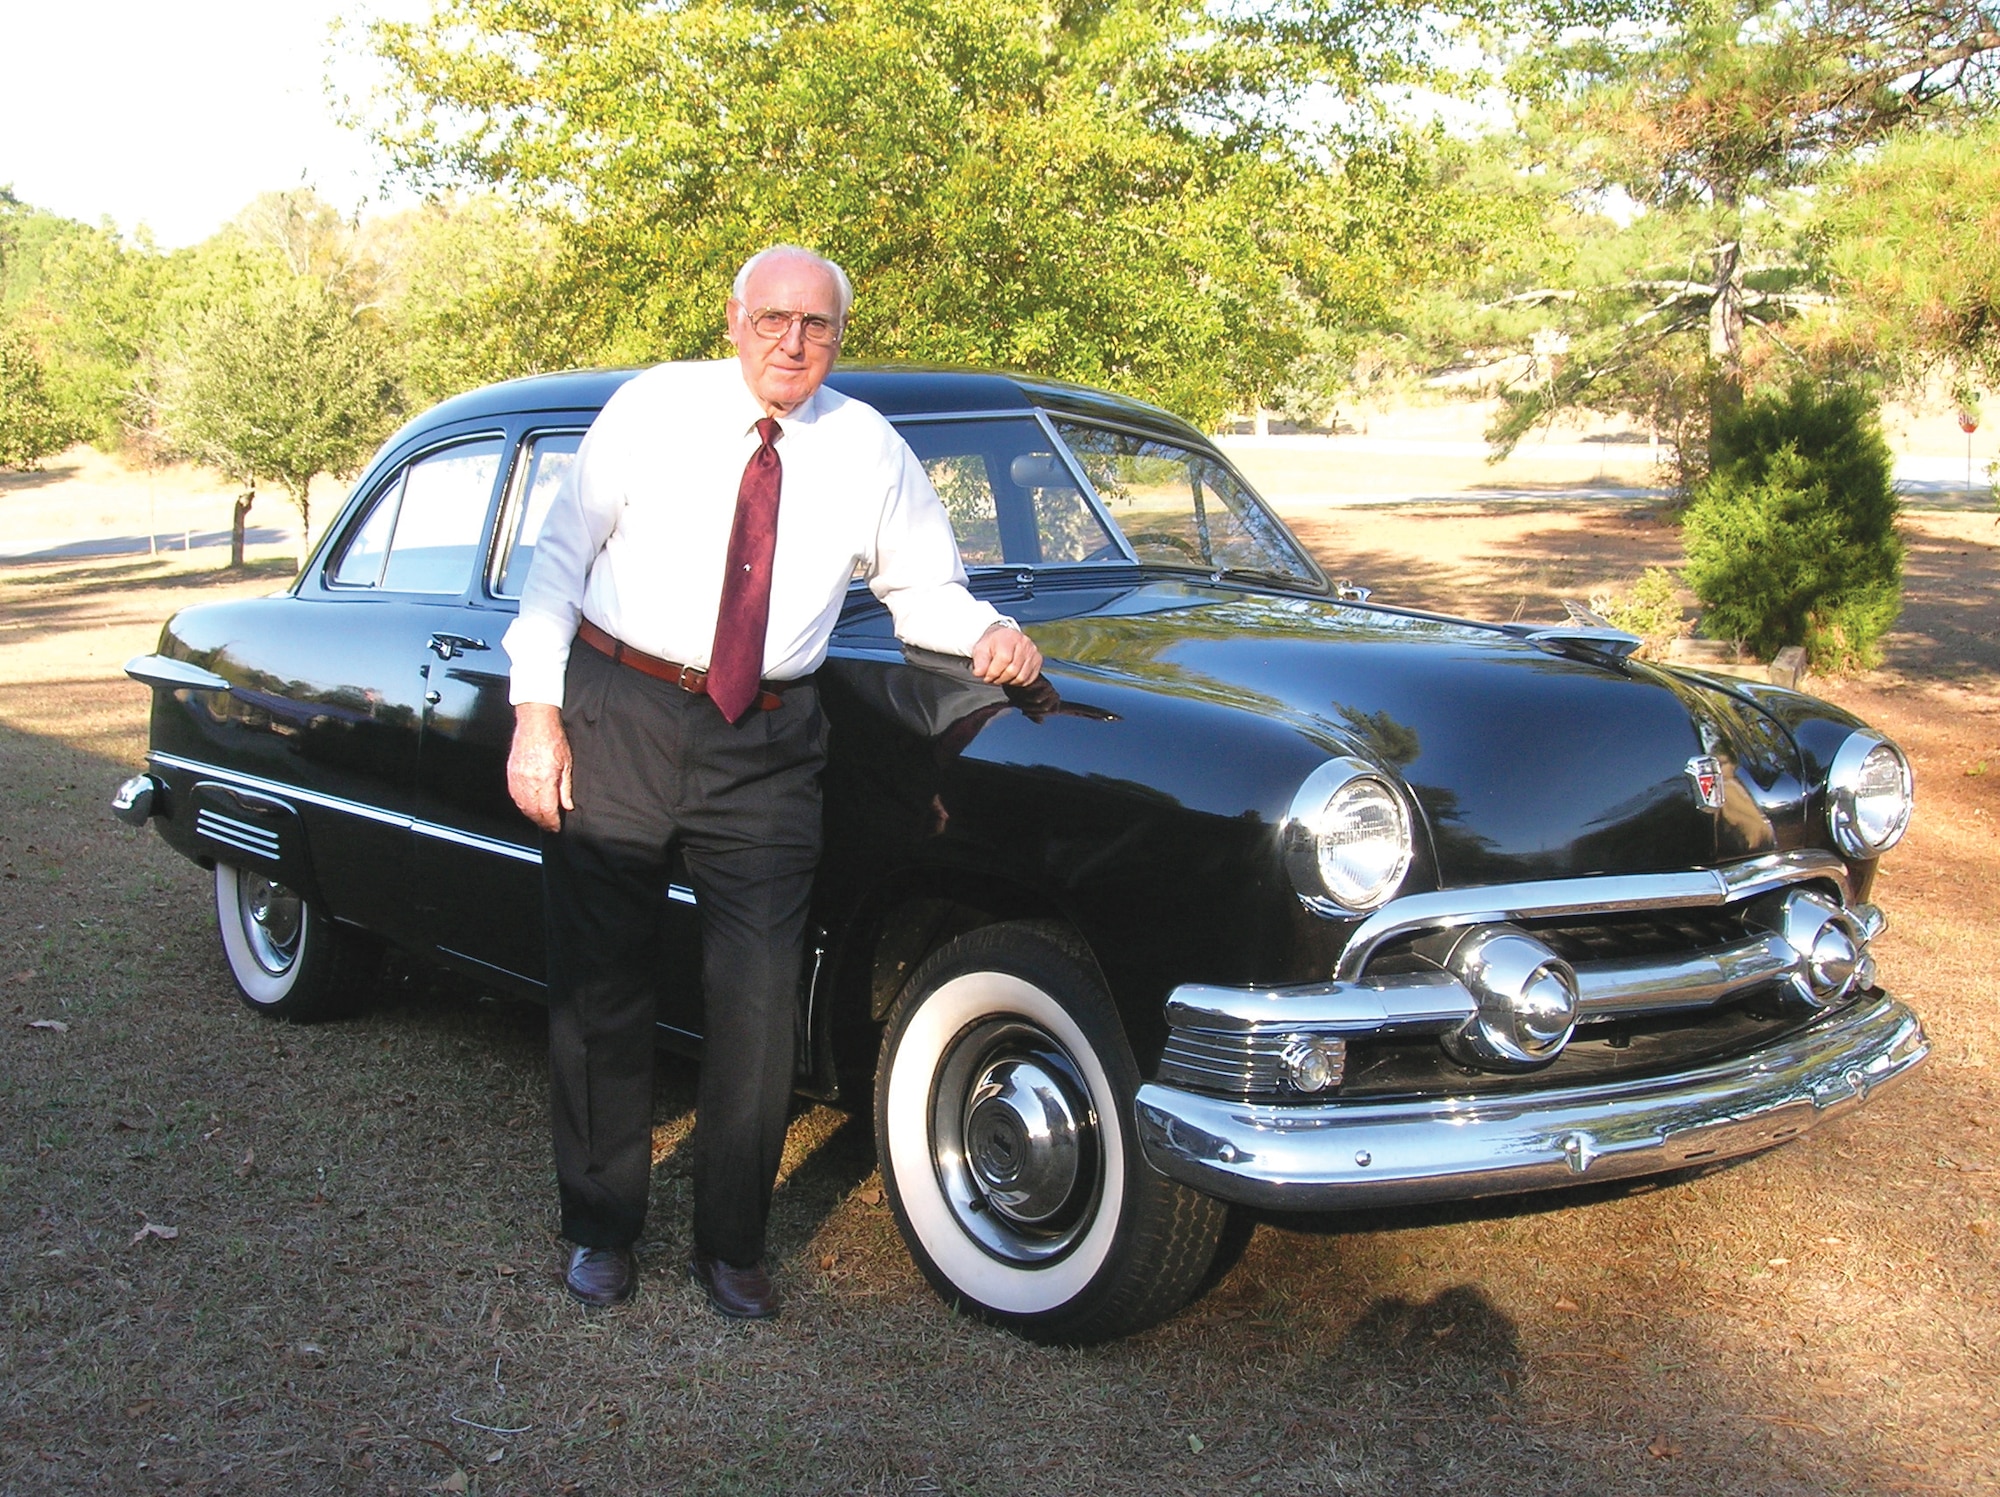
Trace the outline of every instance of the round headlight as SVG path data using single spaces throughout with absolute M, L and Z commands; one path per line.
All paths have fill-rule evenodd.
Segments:
M 1894 845 L 1905 833 L 1913 808 L 1913 781 L 1907 761 L 1894 745 L 1872 732 L 1861 730 L 1849 735 L 1836 754 L 1828 776 L 1828 825 L 1837 847 L 1851 857 L 1874 858 Z
M 1413 849 L 1411 821 L 1399 791 L 1370 766 L 1353 758 L 1332 759 L 1310 775 L 1294 798 L 1283 832 L 1288 866 L 1300 895 L 1325 913 L 1356 914 L 1374 909 L 1394 895 L 1409 867 Z

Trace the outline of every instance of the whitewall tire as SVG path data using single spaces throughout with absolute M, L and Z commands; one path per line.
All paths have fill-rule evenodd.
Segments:
M 1226 1208 L 1160 1175 L 1141 1157 L 1131 1122 L 1138 1075 L 1114 1008 L 1085 953 L 1060 926 L 1013 922 L 977 930 L 944 946 L 923 964 L 890 1015 L 877 1072 L 875 1106 L 879 1159 L 896 1220 L 914 1257 L 940 1294 L 971 1312 L 1044 1340 L 1081 1343 L 1123 1335 L 1174 1313 L 1199 1284 L 1220 1239 Z
M 349 1013 L 365 988 L 381 949 L 367 934 L 339 926 L 291 890 L 256 871 L 219 863 L 214 872 L 216 917 L 222 952 L 241 999 L 251 1008 L 269 1017 L 307 1022 Z

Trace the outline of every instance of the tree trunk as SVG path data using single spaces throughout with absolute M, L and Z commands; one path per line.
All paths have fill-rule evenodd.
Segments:
M 242 569 L 245 565 L 246 521 L 256 496 L 254 486 L 235 498 L 232 517 L 230 569 Z

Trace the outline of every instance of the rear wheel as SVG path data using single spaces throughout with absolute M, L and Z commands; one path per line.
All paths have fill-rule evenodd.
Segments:
M 1220 1240 L 1227 1208 L 1155 1172 L 1139 1151 L 1131 1120 L 1138 1073 L 1110 998 L 1084 955 L 1061 927 L 1015 922 L 975 931 L 940 948 L 914 975 L 885 1030 L 876 1081 L 875 1114 L 880 1166 L 896 1219 L 915 1260 L 942 1296 L 976 1314 L 1042 1340 L 1082 1344 L 1125 1335 L 1173 1314 L 1198 1287 Z
M 215 869 L 215 897 L 218 928 L 224 956 L 240 996 L 249 1007 L 270 1017 L 307 1023 L 352 1012 L 379 962 L 381 947 L 366 933 L 338 925 L 290 889 L 255 871 L 218 863 Z

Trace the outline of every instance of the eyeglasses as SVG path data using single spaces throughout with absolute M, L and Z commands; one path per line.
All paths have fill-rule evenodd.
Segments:
M 794 324 L 800 325 L 805 341 L 820 346 L 832 345 L 840 339 L 841 331 L 838 322 L 821 314 L 797 312 L 774 308 L 762 308 L 749 314 L 750 325 L 759 336 L 772 342 L 786 338 Z

